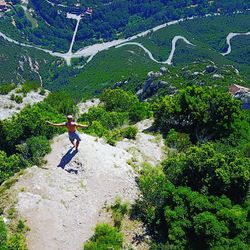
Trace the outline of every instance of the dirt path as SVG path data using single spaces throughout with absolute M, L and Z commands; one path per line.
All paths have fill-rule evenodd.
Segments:
M 52 145 L 52 151 L 47 157 L 46 169 L 35 167 L 30 168 L 20 179 L 15 188 L 23 191 L 18 193 L 18 199 L 17 210 L 22 217 L 27 220 L 27 224 L 31 229 L 27 236 L 28 245 L 30 250 L 75 250 L 82 249 L 83 242 L 87 240 L 92 234 L 98 220 L 99 214 L 105 203 L 111 203 L 118 196 L 125 200 L 132 201 L 136 198 L 138 192 L 132 168 L 127 164 L 127 160 L 132 156 L 124 150 L 107 145 L 95 138 L 87 135 L 83 135 L 83 140 L 78 153 L 70 149 L 67 134 L 63 134 L 55 139 Z M 61 162 L 61 167 L 56 166 Z

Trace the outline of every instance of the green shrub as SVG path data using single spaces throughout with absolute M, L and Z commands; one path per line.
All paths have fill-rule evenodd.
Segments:
M 187 150 L 185 154 L 181 154 L 170 158 L 163 162 L 164 170 L 170 181 L 179 186 L 187 186 L 196 191 L 200 191 L 208 195 L 217 195 L 219 196 L 223 194 L 228 196 L 235 202 L 241 202 L 246 199 L 250 183 L 250 159 L 245 157 L 244 157 L 235 150 L 228 150 L 228 152 L 222 153 L 217 151 L 213 145 L 213 144 L 202 144 L 201 147 L 192 147 Z
M 121 133 L 123 137 L 124 138 L 131 139 L 135 139 L 138 132 L 138 128 L 134 126 L 129 126 L 121 129 Z
M 134 105 L 134 103 L 138 102 L 138 98 L 134 95 L 121 89 L 108 89 L 107 91 L 106 89 L 100 98 L 100 99 L 104 104 L 104 106 L 107 111 L 126 112 Z
M 101 137 L 107 134 L 108 131 L 107 130 L 99 121 L 93 121 L 89 127 L 85 130 L 85 132 L 95 136 Z
M 21 221 L 18 222 L 17 227 L 18 228 L 13 228 L 13 231 L 15 232 L 8 232 L 7 228 L 4 223 L 2 218 L 0 218 L 0 250 L 27 250 L 26 238 L 25 237 L 26 228 L 25 224 Z
M 19 104 L 22 103 L 23 99 L 22 96 L 17 95 L 13 94 L 12 94 L 10 98 L 13 102 L 14 101 Z
M 32 137 L 27 139 L 25 143 L 21 144 L 16 146 L 18 150 L 22 155 L 24 159 L 30 162 L 31 164 L 36 165 L 41 165 L 42 163 L 42 157 L 43 157 L 51 151 L 51 149 L 49 141 L 45 136 L 39 136 L 35 137 Z
M 141 192 L 141 196 L 137 202 L 135 210 L 141 217 L 148 227 L 154 234 L 159 241 L 155 243 L 162 243 L 168 249 L 248 249 L 250 244 L 249 237 L 249 229 L 250 223 L 248 218 L 250 209 L 249 202 L 243 206 L 233 204 L 229 198 L 223 195 L 218 197 L 214 196 L 206 195 L 191 190 L 191 188 L 187 187 L 173 185 L 168 179 L 169 173 L 165 174 L 159 167 L 148 167 L 143 170 L 139 180 L 139 187 Z M 152 249 L 166 249 L 156 247 Z
M 110 130 L 121 126 L 128 122 L 128 113 L 126 112 L 108 112 L 102 107 L 94 107 L 90 109 L 89 112 L 82 115 L 79 120 L 80 121 L 88 122 L 90 124 L 94 122 L 94 121 L 98 121 L 105 129 Z
M 41 95 L 45 95 L 46 92 L 44 88 L 41 88 L 39 94 Z
M 203 142 L 209 140 L 213 140 L 227 138 L 237 130 L 235 126 L 238 121 L 241 120 L 242 113 L 240 107 L 240 102 L 232 97 L 229 93 L 220 92 L 215 88 L 187 87 L 186 89 L 180 90 L 174 97 L 167 96 L 157 101 L 154 106 L 155 126 L 165 133 L 172 128 L 179 132 L 189 134 L 192 141 L 195 142 Z
M 34 81 L 26 81 L 26 82 L 22 84 L 21 88 L 18 92 L 25 94 L 26 94 L 32 91 L 38 91 L 39 87 L 40 89 L 40 84 L 38 82 Z
M 138 132 L 138 129 L 136 127 L 132 126 L 130 126 L 126 127 L 112 130 L 110 131 L 106 131 L 106 133 L 104 135 L 105 138 L 107 143 L 113 146 L 117 143 L 115 142 L 122 140 L 124 138 L 131 139 L 135 139 Z
M 0 94 L 3 95 L 7 95 L 11 90 L 15 89 L 16 85 L 12 83 L 10 84 L 6 84 L 0 85 Z
M 7 155 L 4 151 L 0 151 L 0 184 L 1 184 L 16 172 L 23 168 L 27 166 L 21 159 L 19 154 L 12 154 L 11 156 L 7 156 Z
M 4 222 L 1 216 L 0 218 L 0 250 L 7 250 L 7 245 L 6 247 L 7 241 L 7 230 Z
M 24 235 L 20 233 L 16 233 L 12 235 L 11 235 L 8 240 L 7 244 L 8 250 L 28 250 L 26 242 L 26 239 Z
M 180 152 L 187 150 L 191 145 L 190 138 L 188 134 L 181 133 L 177 132 L 173 129 L 171 129 L 168 133 L 167 137 L 166 138 L 166 143 L 168 146 L 168 147 L 176 149 Z
M 111 249 L 116 250 L 120 250 L 122 249 L 123 241 L 123 237 L 121 233 L 115 228 L 107 224 L 101 224 L 97 226 L 95 230 L 95 234 L 91 237 L 89 241 L 87 241 L 84 245 L 84 250 L 106 250 Z
M 66 115 L 70 115 L 69 114 L 73 115 L 76 113 L 77 109 L 76 104 L 71 95 L 64 91 L 59 91 L 61 92 L 50 93 L 48 97 L 44 100 L 44 102 L 53 108 L 59 113 Z
M 141 102 L 137 101 L 139 102 L 133 103 L 135 104 L 131 106 L 129 110 L 129 117 L 130 121 L 134 122 L 135 123 L 148 118 L 151 116 L 150 105 L 150 104 L 145 102 Z
M 127 214 L 129 212 L 128 205 L 127 203 L 122 203 L 121 198 L 117 198 L 115 201 L 115 202 L 110 208 L 112 212 L 112 217 L 114 220 L 114 224 L 116 228 L 120 229 L 122 221 L 126 213 Z

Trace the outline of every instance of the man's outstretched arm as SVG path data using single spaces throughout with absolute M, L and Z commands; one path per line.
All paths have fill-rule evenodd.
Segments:
M 86 128 L 90 126 L 88 125 L 84 125 L 76 123 L 76 126 L 80 128 Z
M 60 127 L 64 127 L 65 125 L 65 123 L 54 123 L 47 121 L 46 120 L 46 124 L 47 124 L 51 126 Z

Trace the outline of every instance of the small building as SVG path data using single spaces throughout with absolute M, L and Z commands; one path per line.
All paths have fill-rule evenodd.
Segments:
M 242 107 L 242 109 L 250 109 L 250 89 L 239 85 L 234 84 L 229 87 L 229 92 L 237 99 L 241 100 L 243 104 Z
M 0 12 L 4 12 L 8 10 L 9 9 L 9 5 L 3 0 L 0 0 Z
M 238 93 L 245 93 L 250 92 L 250 89 L 236 84 L 234 84 L 229 87 L 229 91 L 232 95 L 236 95 Z

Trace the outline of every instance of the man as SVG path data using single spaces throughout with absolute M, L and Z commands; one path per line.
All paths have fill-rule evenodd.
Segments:
M 78 150 L 79 144 L 81 140 L 80 134 L 77 132 L 77 128 L 79 127 L 81 128 L 85 128 L 89 126 L 85 125 L 82 125 L 75 122 L 73 117 L 72 115 L 68 115 L 67 118 L 67 122 L 61 123 L 56 124 L 48 121 L 46 121 L 47 124 L 52 126 L 59 127 L 67 127 L 68 131 L 69 139 L 71 143 L 72 143 L 75 148 L 76 146 L 76 150 Z M 76 139 L 76 143 L 75 145 L 75 141 Z

